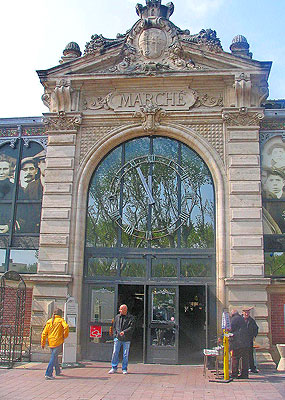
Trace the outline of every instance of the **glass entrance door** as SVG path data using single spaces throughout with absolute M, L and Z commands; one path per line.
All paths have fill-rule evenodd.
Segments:
M 178 337 L 179 327 L 178 323 L 179 319 L 178 294 L 178 286 L 149 286 L 149 304 L 147 342 L 147 362 L 151 363 L 172 364 L 178 364 Z
M 93 284 L 88 286 L 88 303 L 84 310 L 82 321 L 84 328 L 84 333 L 85 339 L 82 344 L 83 346 L 83 356 L 89 360 L 110 361 L 113 347 L 113 338 L 110 333 L 110 329 L 114 315 L 115 307 L 116 289 L 116 285 L 97 285 Z

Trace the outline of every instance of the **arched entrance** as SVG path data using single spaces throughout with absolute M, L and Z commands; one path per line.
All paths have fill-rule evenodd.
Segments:
M 215 264 L 215 202 L 212 178 L 206 164 L 196 152 L 177 140 L 158 136 L 136 138 L 121 144 L 110 152 L 97 167 L 90 182 L 86 226 L 85 259 L 83 287 L 82 330 L 82 353 L 85 358 L 109 360 L 112 349 L 112 339 L 109 335 L 109 327 L 120 303 L 126 303 L 138 320 L 131 353 L 133 358 L 141 361 L 165 363 L 195 363 L 200 361 L 201 351 L 216 333 Z

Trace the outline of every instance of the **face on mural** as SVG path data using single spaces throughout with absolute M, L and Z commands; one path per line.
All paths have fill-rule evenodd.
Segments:
M 266 183 L 266 187 L 268 191 L 273 193 L 277 195 L 278 198 L 279 197 L 278 194 L 282 193 L 283 188 L 284 184 L 284 180 L 281 176 L 277 175 L 270 174 L 267 179 Z
M 263 188 L 265 184 L 267 179 L 268 174 L 267 171 L 263 170 L 262 169 L 261 176 L 261 181 Z
M 40 161 L 39 159 L 38 166 L 40 170 L 41 175 L 44 176 L 45 176 L 46 164 L 46 163 L 45 159 L 41 159 Z
M 0 161 L 0 181 L 3 180 L 8 179 L 10 175 L 10 165 L 8 161 Z
M 272 150 L 272 161 L 275 166 L 276 167 L 280 167 L 285 165 L 285 151 L 283 147 L 277 147 Z
M 27 183 L 28 183 L 34 180 L 36 175 L 38 171 L 38 170 L 32 162 L 30 163 L 28 162 L 24 164 L 22 168 L 23 178 L 23 180 Z

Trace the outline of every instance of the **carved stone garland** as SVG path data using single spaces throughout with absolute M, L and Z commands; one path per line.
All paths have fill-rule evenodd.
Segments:
M 264 117 L 264 115 L 262 112 L 258 112 L 250 111 L 246 107 L 242 107 L 237 111 L 232 111 L 230 112 L 226 111 L 222 113 L 222 117 L 225 123 L 229 126 L 259 126 L 260 122 Z
M 69 115 L 62 111 L 55 115 L 50 115 L 44 118 L 43 122 L 47 125 L 48 130 L 64 131 L 67 130 L 77 130 L 79 127 L 82 121 L 82 117 L 80 114 L 74 115 L 75 114 Z

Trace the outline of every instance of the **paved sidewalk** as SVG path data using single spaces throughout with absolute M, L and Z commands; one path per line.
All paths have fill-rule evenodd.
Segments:
M 107 373 L 110 367 L 109 363 L 87 362 L 85 368 L 67 369 L 63 370 L 64 375 L 48 382 L 44 378 L 46 364 L 38 363 L 31 363 L 9 370 L 0 369 L 0 400 L 7 400 L 124 400 L 130 399 L 135 400 L 145 399 L 158 400 L 180 399 L 195 400 L 205 399 L 210 400 L 228 399 L 235 400 L 272 400 L 285 399 L 285 374 L 272 370 L 267 370 L 255 375 L 251 375 L 249 380 L 236 380 L 230 383 L 210 383 L 208 378 L 203 377 L 203 368 L 199 366 L 176 366 L 133 364 L 129 366 L 130 373 L 124 376 L 120 369 L 117 374 L 111 375 Z

